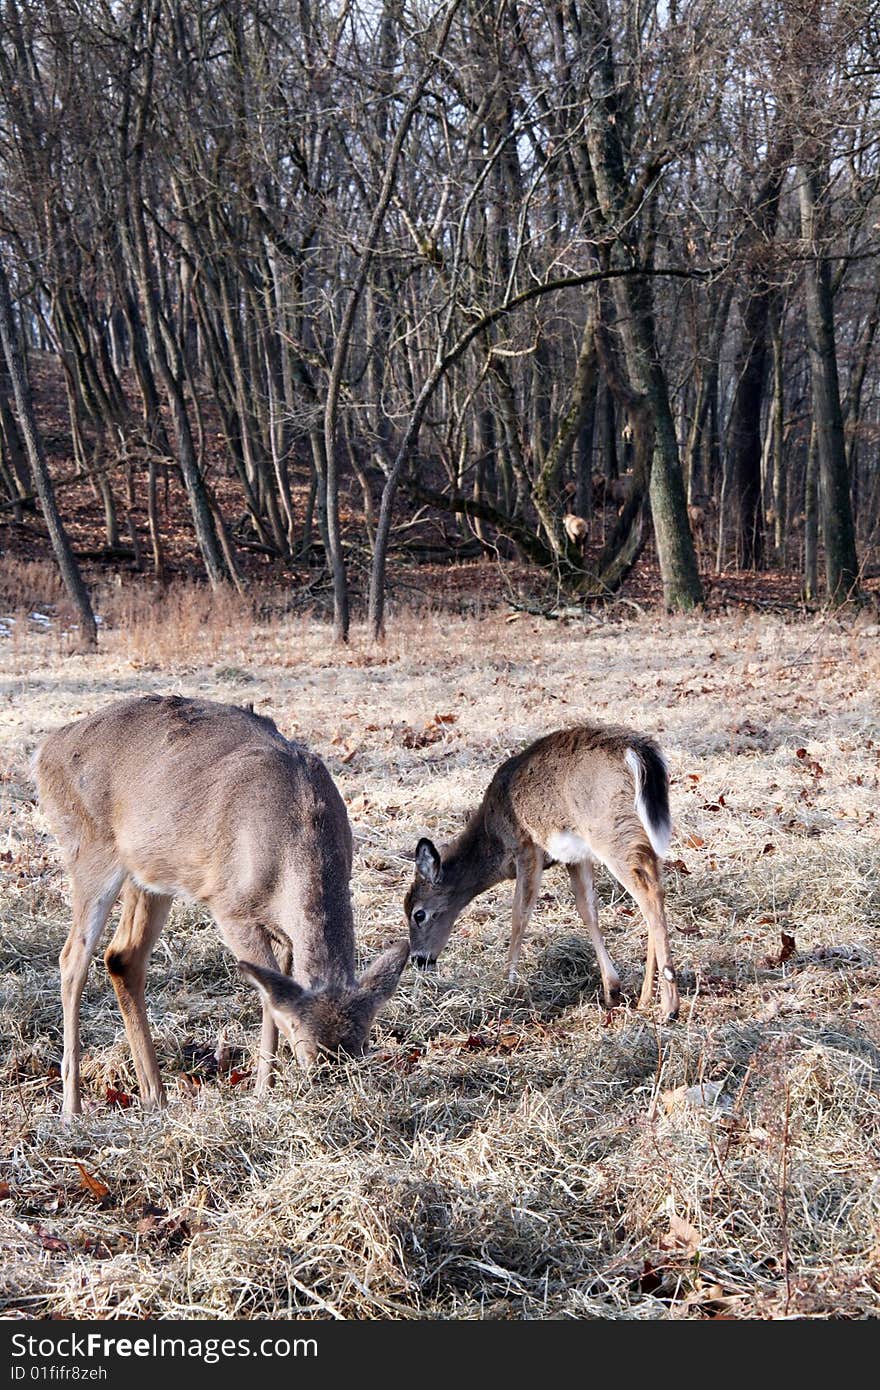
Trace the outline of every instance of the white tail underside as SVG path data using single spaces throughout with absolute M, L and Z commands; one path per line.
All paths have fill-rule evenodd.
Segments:
M 644 775 L 642 763 L 634 749 L 630 748 L 625 752 L 625 760 L 633 775 L 635 786 L 635 796 L 634 803 L 636 811 L 656 854 L 662 858 L 667 853 L 671 839 L 672 826 L 668 819 L 656 821 L 651 818 L 650 809 L 644 797 L 643 790 Z

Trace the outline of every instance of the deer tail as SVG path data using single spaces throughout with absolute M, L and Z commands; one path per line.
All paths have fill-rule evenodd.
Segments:
M 647 739 L 631 745 L 625 752 L 625 761 L 632 773 L 635 785 L 635 809 L 656 854 L 661 857 L 665 856 L 671 840 L 672 826 L 669 802 L 669 783 L 667 766 L 660 750 L 653 741 Z

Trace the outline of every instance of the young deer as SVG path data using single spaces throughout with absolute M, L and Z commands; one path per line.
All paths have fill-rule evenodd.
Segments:
M 661 1000 L 665 1017 L 676 1018 L 679 1006 L 675 971 L 671 963 L 659 859 L 668 849 L 671 832 L 666 764 L 657 745 L 646 736 L 618 726 L 585 725 L 549 734 L 506 761 L 495 774 L 478 809 L 471 816 L 463 832 L 440 851 L 427 839 L 420 839 L 415 852 L 416 874 L 404 900 L 413 960 L 423 967 L 434 963 L 462 909 L 477 895 L 508 877 L 516 880 L 508 961 L 509 979 L 514 980 L 524 934 L 537 900 L 543 869 L 556 862 L 567 865 L 578 911 L 589 932 L 599 963 L 608 1008 L 619 1002 L 620 981 L 599 929 L 591 861 L 600 860 L 636 901 L 648 925 L 647 967 L 638 1007 L 647 1007 L 652 998 L 655 967 L 659 967 Z
M 147 962 L 177 894 L 208 905 L 245 978 L 258 988 L 264 1007 L 256 1092 L 270 1083 L 280 1027 L 301 1066 L 309 1066 L 320 1051 L 362 1054 L 375 1012 L 394 992 L 410 951 L 402 941 L 382 953 L 359 980 L 355 976 L 355 938 L 349 885 L 354 849 L 346 809 L 327 769 L 315 754 L 283 737 L 271 720 L 237 707 L 178 697 L 149 696 L 122 701 L 49 734 L 33 760 L 40 803 L 61 847 L 71 881 L 73 923 L 60 957 L 64 1027 L 63 1081 L 65 1114 L 81 1113 L 79 1007 L 89 964 L 119 890 L 124 889 L 121 918 L 105 956 L 133 1055 L 143 1106 L 164 1105 L 165 1095 L 143 1001 Z
M 565 513 L 562 518 L 563 528 L 568 539 L 579 552 L 582 558 L 585 554 L 589 543 L 589 524 L 583 517 L 570 513 Z

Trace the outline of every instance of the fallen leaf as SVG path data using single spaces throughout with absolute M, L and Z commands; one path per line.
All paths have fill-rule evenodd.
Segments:
M 679 873 L 686 876 L 689 876 L 691 871 L 687 867 L 684 861 L 680 859 L 668 862 L 666 867 Z
M 686 838 L 684 842 L 687 847 L 693 849 L 698 849 L 703 847 L 706 841 L 701 837 L 695 834 L 691 834 Z
M 70 1246 L 66 1241 L 50 1232 L 45 1228 L 36 1226 L 31 1229 L 33 1229 L 43 1249 L 53 1252 L 70 1252 Z
M 796 951 L 796 941 L 794 936 L 788 934 L 783 931 L 781 934 L 781 949 L 779 955 L 779 960 L 781 964 L 792 957 Z
M 120 1108 L 129 1108 L 133 1103 L 133 1097 L 126 1093 L 115 1088 L 107 1086 L 106 1090 L 105 1099 L 107 1104 L 112 1106 L 114 1105 Z
M 761 1023 L 770 1022 L 779 1015 L 782 1010 L 782 1002 L 778 996 L 769 996 L 763 1007 L 754 1015 L 755 1021 Z
M 643 1269 L 638 1281 L 641 1291 L 648 1294 L 654 1293 L 663 1286 L 663 1279 L 662 1274 L 658 1273 L 655 1269 L 650 1260 L 646 1259 L 644 1262 Z
M 193 1233 L 205 1228 L 197 1223 L 192 1223 L 180 1215 L 169 1215 L 158 1211 L 147 1214 L 137 1222 L 135 1229 L 138 1234 L 154 1237 L 170 1249 L 178 1248 L 188 1240 Z
M 765 956 L 759 963 L 763 966 L 769 968 L 776 968 L 791 958 L 796 952 L 796 938 L 782 930 L 780 934 L 781 946 L 778 954 Z
M 411 729 L 406 729 L 401 736 L 401 745 L 407 749 L 419 749 L 430 745 L 438 741 L 441 736 L 440 731 L 436 728 L 427 727 L 421 732 Z
M 395 1070 L 406 1075 L 410 1074 L 419 1063 L 424 1055 L 424 1049 L 417 1047 L 407 1049 L 386 1049 L 375 1054 L 374 1060 L 378 1065 L 389 1066 Z
M 188 1075 L 204 1079 L 215 1076 L 219 1070 L 217 1058 L 217 1048 L 212 1048 L 210 1043 L 203 1042 L 193 1039 L 184 1041 L 181 1045 L 182 1065 Z
M 696 1287 L 686 1296 L 685 1301 L 690 1306 L 698 1305 L 706 1308 L 706 1315 L 713 1320 L 735 1320 L 736 1314 L 732 1311 L 725 1313 L 724 1309 L 733 1310 L 743 1307 L 743 1294 L 727 1294 L 723 1286 L 716 1281 L 705 1286 L 698 1278 Z
M 97 1201 L 103 1201 L 110 1193 L 109 1187 L 99 1179 L 89 1172 L 82 1163 L 76 1162 L 81 1175 L 80 1187 L 89 1192 Z
M 5 1200 L 11 1196 L 11 1189 L 8 1182 L 2 1181 L 4 1182 L 0 1182 L 0 1200 Z
M 711 1109 L 717 1106 L 726 1109 L 730 1103 L 721 1099 L 724 1082 L 704 1081 L 698 1084 L 690 1086 L 684 1085 L 662 1093 L 661 1099 L 667 1114 L 683 1109 Z
M 98 1237 L 87 1236 L 82 1240 L 81 1247 L 84 1252 L 98 1259 L 103 1259 L 110 1258 L 113 1253 L 106 1241 Z
M 684 1249 L 690 1254 L 695 1254 L 699 1248 L 701 1238 L 698 1230 L 683 1218 L 671 1212 L 669 1232 L 660 1237 L 659 1245 L 662 1250 Z
M 233 1069 L 228 1078 L 230 1086 L 236 1086 L 250 1077 L 251 1073 L 250 1069 Z
M 436 713 L 433 717 L 433 723 L 440 725 L 451 724 L 457 722 L 458 716 L 454 713 Z
M 776 853 L 776 846 L 770 842 L 766 842 L 761 852 L 764 856 Z

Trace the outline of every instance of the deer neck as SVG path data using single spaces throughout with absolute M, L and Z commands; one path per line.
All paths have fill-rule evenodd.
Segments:
M 512 875 L 513 864 L 512 857 L 499 838 L 490 831 L 485 822 L 481 808 L 458 838 L 452 842 L 443 858 L 443 877 L 449 885 L 458 911 L 480 894 Z
M 349 883 L 343 872 L 331 863 L 324 863 L 322 872 L 312 877 L 298 906 L 295 923 L 288 928 L 293 951 L 293 973 L 298 982 L 308 989 L 322 984 L 334 987 L 350 987 L 355 979 L 355 935 Z

